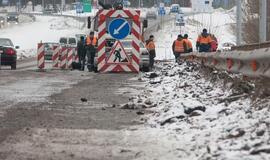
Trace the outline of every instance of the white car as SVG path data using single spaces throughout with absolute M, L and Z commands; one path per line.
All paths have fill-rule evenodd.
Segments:
M 157 19 L 157 12 L 155 10 L 151 10 L 147 12 L 146 15 L 146 19 Z
M 140 46 L 140 70 L 147 72 L 150 70 L 150 62 L 149 53 L 144 44 L 141 41 Z M 125 40 L 121 41 L 124 48 L 127 53 L 127 54 L 131 59 L 132 53 L 132 40 Z

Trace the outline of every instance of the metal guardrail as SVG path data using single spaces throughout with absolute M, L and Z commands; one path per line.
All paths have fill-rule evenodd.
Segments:
M 180 57 L 188 61 L 191 61 L 199 63 L 206 66 L 220 70 L 225 70 L 229 72 L 236 73 L 242 73 L 242 74 L 250 77 L 265 78 L 270 78 L 270 48 L 264 48 L 266 49 L 261 49 L 250 51 L 232 51 L 217 53 L 194 53 L 182 54 Z
M 270 42 L 266 42 L 262 43 L 257 43 L 245 45 L 238 46 L 234 46 L 230 49 L 233 51 L 250 51 L 255 49 L 266 48 L 270 48 Z

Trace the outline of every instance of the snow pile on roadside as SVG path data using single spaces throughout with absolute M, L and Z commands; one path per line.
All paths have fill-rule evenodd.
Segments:
M 140 96 L 132 100 L 132 103 L 135 108 L 146 108 L 151 114 L 146 116 L 147 124 L 158 130 L 163 129 L 168 132 L 167 136 L 178 139 L 175 144 L 182 146 L 180 152 L 182 152 L 180 159 L 247 159 L 254 160 L 270 158 L 270 147 L 269 143 L 270 139 L 269 128 L 270 124 L 269 103 L 252 105 L 252 101 L 247 98 L 247 94 L 253 90 L 252 85 L 248 84 L 226 83 L 225 88 L 219 77 L 225 76 L 215 71 L 209 74 L 214 78 L 205 79 L 199 67 L 185 64 L 179 66 L 171 63 L 162 65 L 162 69 L 154 73 L 146 74 L 143 80 L 147 80 L 149 84 Z

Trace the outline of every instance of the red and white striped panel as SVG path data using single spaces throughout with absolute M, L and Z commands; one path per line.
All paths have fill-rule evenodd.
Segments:
M 98 36 L 99 37 L 98 44 L 98 71 L 103 72 L 134 72 L 138 73 L 139 72 L 140 52 L 140 44 L 141 30 L 140 15 L 140 11 L 130 10 L 101 10 L 98 14 L 99 18 L 98 31 L 99 29 Z M 129 18 L 133 20 L 131 34 L 133 40 L 132 41 L 132 56 L 130 62 L 130 64 L 108 64 L 106 61 L 107 56 L 106 58 L 105 46 L 107 33 L 106 32 L 106 18 L 118 18 L 120 17 L 125 18 Z
M 39 69 L 44 69 L 45 67 L 45 45 L 41 43 L 38 44 L 37 57 L 37 64 Z
M 68 51 L 67 56 L 67 69 L 72 69 L 73 55 L 74 49 L 72 48 L 68 48 L 67 53 Z
M 59 58 L 60 52 L 61 50 L 60 45 L 55 45 L 57 46 L 53 46 L 53 53 L 52 57 L 53 65 L 54 68 L 58 68 L 59 66 Z
M 74 52 L 74 56 L 75 54 L 74 58 L 74 62 L 79 63 L 79 57 L 77 48 L 73 48 Z
M 66 69 L 67 54 L 67 48 L 65 47 L 64 46 L 61 50 L 61 55 L 60 68 L 62 69 Z

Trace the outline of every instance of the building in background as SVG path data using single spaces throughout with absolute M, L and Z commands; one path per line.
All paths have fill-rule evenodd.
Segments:
M 214 0 L 192 0 L 192 10 L 195 12 L 212 12 L 213 10 L 213 5 L 212 7 L 213 1 Z

